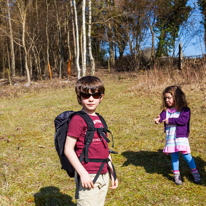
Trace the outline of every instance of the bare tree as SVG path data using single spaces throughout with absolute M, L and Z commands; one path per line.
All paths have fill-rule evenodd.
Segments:
M 75 20 L 76 32 L 76 45 L 77 49 L 76 62 L 77 69 L 78 75 L 78 80 L 81 76 L 81 70 L 79 64 L 79 37 L 78 24 L 77 13 L 76 4 L 75 0 L 73 1 L 74 13 Z
M 91 0 L 89 0 L 89 18 L 88 33 L 88 41 L 89 55 L 91 63 L 91 75 L 94 75 L 95 73 L 95 62 L 92 54 L 92 50 L 91 37 L 91 27 L 92 19 L 91 4 Z
M 77 50 L 76 43 L 75 28 L 74 19 L 74 15 L 72 3 L 72 0 L 70 0 L 70 4 L 71 12 L 72 18 L 71 16 L 72 20 L 72 31 L 73 37 L 74 51 L 74 57 L 76 58 L 77 53 L 76 48 Z
M 49 48 L 50 40 L 49 42 L 49 37 L 48 26 L 49 28 L 48 21 L 49 21 L 48 17 L 49 11 L 49 7 L 50 3 L 48 3 L 48 0 L 46 0 L 46 39 L 47 43 L 46 48 L 47 61 L 48 69 L 50 73 L 50 78 L 52 78 L 51 70 L 50 65 L 50 61 Z
M 83 58 L 82 65 L 82 75 L 85 76 L 86 74 L 86 31 L 85 18 L 85 14 L 86 0 L 83 0 L 82 3 L 82 30 L 83 34 L 82 32 L 83 38 L 83 51 L 82 60 Z
M 27 10 L 27 6 L 24 1 L 18 0 L 16 0 L 18 7 L 18 8 L 20 15 L 22 26 L 22 44 L 25 54 L 25 67 L 27 74 L 27 80 L 30 85 L 31 81 L 30 74 L 28 66 L 28 50 L 27 50 L 25 37 L 26 31 L 26 24 Z
M 66 10 L 67 14 L 66 19 L 66 26 L 67 40 L 68 51 L 69 55 L 68 56 L 68 61 L 67 59 L 68 63 L 72 57 L 70 43 L 70 38 L 69 23 L 69 18 L 71 11 L 69 14 L 69 7 L 68 9 L 69 2 L 67 2 L 66 5 Z
M 11 53 L 12 67 L 11 66 L 12 70 L 12 76 L 15 76 L 15 58 L 14 47 L 13 34 L 11 21 L 10 6 L 9 0 L 7 0 L 8 14 L 9 25 L 10 33 L 10 39 Z
M 60 48 L 60 59 L 59 74 L 59 78 L 62 78 L 63 62 L 63 49 L 62 36 L 61 25 L 60 23 L 58 11 L 60 9 L 58 9 L 56 0 L 54 0 L 55 10 L 57 19 L 57 23 L 59 31 L 59 42 L 60 46 L 59 44 Z

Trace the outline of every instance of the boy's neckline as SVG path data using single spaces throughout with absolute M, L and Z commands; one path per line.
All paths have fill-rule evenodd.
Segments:
M 97 116 L 96 112 L 95 114 L 87 114 L 90 116 Z
M 84 111 L 84 110 L 80 110 L 86 113 L 90 116 L 97 116 L 97 114 L 95 113 L 90 114 L 90 113 Z

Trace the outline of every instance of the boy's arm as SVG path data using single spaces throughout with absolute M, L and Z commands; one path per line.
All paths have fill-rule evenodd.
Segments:
M 81 181 L 82 185 L 82 187 L 89 188 L 89 189 L 94 188 L 94 185 L 88 173 L 81 163 L 80 162 L 74 150 L 76 144 L 77 138 L 73 137 L 67 136 L 65 144 L 64 152 L 69 161 L 80 176 Z
M 111 182 L 112 184 L 110 188 L 112 189 L 116 189 L 118 186 L 118 181 L 117 177 L 115 181 L 114 178 L 114 172 L 113 171 L 111 162 L 112 162 L 111 156 L 110 153 L 108 158 L 111 160 L 108 162 L 111 176 Z

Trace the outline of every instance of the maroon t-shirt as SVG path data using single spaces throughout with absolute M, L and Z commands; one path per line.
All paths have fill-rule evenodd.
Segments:
M 75 115 L 70 121 L 68 130 L 67 135 L 73 137 L 77 138 L 77 140 L 75 150 L 78 157 L 80 157 L 80 155 L 85 145 L 84 143 L 85 139 L 85 135 L 87 130 L 87 125 L 83 118 L 78 115 Z M 95 130 L 93 140 L 89 147 L 88 157 L 91 159 L 104 159 L 108 158 L 109 154 L 108 145 L 104 138 L 99 136 L 97 132 Z M 89 174 L 96 174 L 98 171 L 102 163 L 100 162 L 87 162 L 89 163 L 82 162 L 82 164 Z M 89 115 L 93 121 L 95 128 L 103 128 L 103 125 L 101 121 L 98 116 Z M 107 164 L 105 164 L 103 169 L 101 173 L 103 174 L 107 173 L 108 169 L 107 168 Z

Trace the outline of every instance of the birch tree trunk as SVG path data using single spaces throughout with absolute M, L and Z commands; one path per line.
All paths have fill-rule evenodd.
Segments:
M 21 29 L 19 26 L 19 56 L 20 60 L 19 58 L 20 61 L 21 75 L 24 76 L 24 72 L 23 59 L 23 55 L 21 43 L 22 36 Z
M 74 12 L 73 11 L 72 0 L 70 0 L 70 4 L 72 17 L 72 30 L 73 36 L 74 50 L 74 57 L 76 58 L 77 51 L 76 50 L 76 39 L 75 32 L 74 17 L 74 13 L 73 15 Z
M 12 70 L 12 75 L 14 78 L 15 74 L 15 56 L 14 49 L 13 34 L 11 22 L 11 18 L 10 9 L 9 0 L 7 0 L 8 14 L 9 23 L 10 33 L 10 42 L 11 50 L 11 54 L 12 68 L 11 66 Z
M 83 0 L 82 5 L 82 19 L 83 35 L 83 55 L 82 60 L 83 58 L 82 67 L 82 75 L 85 76 L 86 76 L 86 33 L 85 18 L 85 12 L 86 0 Z
M 59 9 L 57 7 L 56 0 L 54 0 L 55 7 L 57 20 L 57 23 L 59 31 L 59 42 L 60 46 L 59 44 L 60 48 L 60 59 L 59 72 L 59 76 L 60 80 L 62 78 L 63 62 L 63 52 L 62 37 L 61 26 L 60 24 L 58 12 Z
M 49 47 L 49 42 L 50 44 L 49 40 L 48 27 L 48 20 L 49 6 L 50 2 L 48 5 L 48 0 L 46 0 L 47 13 L 46 14 L 46 34 L 47 44 L 46 53 L 47 59 L 47 63 L 48 67 L 47 65 L 48 71 L 50 66 L 50 62 Z
M 32 57 L 31 52 L 27 53 L 29 54 L 29 62 L 30 74 L 32 78 Z
M 80 39 L 80 52 L 81 62 L 83 65 L 83 26 L 81 26 Z M 82 72 L 83 74 L 83 69 Z
M 7 53 L 8 61 L 7 59 L 8 64 L 8 68 L 10 73 L 11 73 L 11 67 L 10 62 L 10 58 L 9 45 L 7 40 Z
M 76 63 L 78 75 L 78 79 L 80 79 L 81 75 L 81 70 L 79 64 L 79 37 L 78 26 L 77 13 L 76 4 L 75 0 L 73 1 L 74 11 L 75 19 L 76 33 L 76 44 L 77 48 Z
M 3 47 L 2 50 L 2 56 L 1 54 L 2 60 L 3 74 L 3 78 L 5 78 L 6 71 L 5 64 L 5 56 L 6 52 L 5 51 L 5 47 Z
M 89 0 L 89 18 L 88 33 L 88 39 L 89 55 L 91 63 L 91 75 L 95 75 L 95 63 L 92 53 L 91 37 L 91 29 L 92 17 L 91 4 L 91 0 Z
M 20 14 L 22 26 L 22 43 L 25 53 L 25 67 L 27 75 L 27 80 L 29 84 L 31 83 L 30 72 L 29 72 L 27 56 L 28 58 L 28 52 L 26 46 L 25 40 L 26 26 L 26 22 L 27 8 L 24 1 L 21 1 L 17 0 L 18 6 L 18 7 Z
M 25 53 L 25 67 L 27 74 L 27 80 L 30 85 L 31 82 L 30 73 L 29 71 L 27 58 L 28 54 L 25 42 L 25 34 L 26 30 L 25 26 L 26 22 L 26 10 L 23 16 L 22 29 L 23 27 L 22 38 L 22 42 Z
M 70 44 L 70 39 L 69 24 L 69 17 L 70 15 L 68 11 L 69 11 L 68 4 L 67 2 L 66 4 L 66 10 L 67 14 L 66 19 L 66 26 L 67 40 L 68 54 L 69 52 L 68 61 L 67 59 L 68 63 L 71 58 L 72 58 Z

